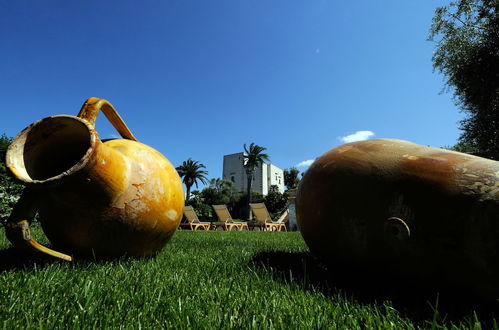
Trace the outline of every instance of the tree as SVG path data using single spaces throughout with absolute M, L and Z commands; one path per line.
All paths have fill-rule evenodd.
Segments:
M 436 47 L 432 60 L 434 68 L 443 74 L 446 78 L 446 85 L 453 90 L 456 105 L 468 116 L 460 122 L 460 129 L 464 132 L 460 135 L 458 150 L 465 145 L 465 150 L 470 151 L 478 155 L 498 160 L 499 156 L 499 10 L 499 2 L 495 0 L 461 0 L 452 2 L 447 6 L 436 8 L 430 32 L 430 40 L 435 41 Z
M 458 152 L 471 154 L 473 155 L 478 154 L 477 150 L 471 145 L 467 141 L 461 140 L 453 146 L 449 148 L 446 148 Z
M 0 223 L 4 223 L 10 215 L 12 208 L 15 204 L 19 198 L 23 190 L 23 186 L 15 181 L 10 174 L 7 169 L 5 162 L 6 151 L 12 140 L 12 139 L 3 134 L 0 137 Z
M 279 215 L 281 211 L 283 211 L 284 207 L 286 206 L 288 197 L 286 193 L 281 193 L 277 185 L 272 185 L 269 189 L 268 195 L 264 197 L 264 202 L 273 219 L 274 218 Z
M 248 149 L 245 144 L 243 145 L 245 153 L 244 154 L 244 166 L 247 176 L 247 195 L 250 204 L 252 201 L 252 197 L 251 192 L 252 184 L 254 173 L 256 169 L 259 165 L 265 161 L 269 161 L 269 157 L 266 153 L 262 153 L 267 149 L 264 147 L 262 147 L 253 143 L 251 143 Z M 251 217 L 250 213 L 248 213 L 248 219 Z
M 207 183 L 206 175 L 208 175 L 208 172 L 201 169 L 206 168 L 203 164 L 193 160 L 190 158 L 184 162 L 179 166 L 175 168 L 182 179 L 183 177 L 183 182 L 186 187 L 186 204 L 188 203 L 190 196 L 190 190 L 192 185 L 198 186 L 198 181 L 199 181 L 205 184 Z
M 7 137 L 4 133 L 0 137 L 0 164 L 5 164 L 6 153 L 8 148 L 8 147 L 12 141 L 12 139 Z
M 244 166 L 247 176 L 247 196 L 250 196 L 249 202 L 251 203 L 251 193 L 250 195 L 251 190 L 254 173 L 257 167 L 261 165 L 265 161 L 270 161 L 269 157 L 266 153 L 262 153 L 267 149 L 264 147 L 262 147 L 253 143 L 251 143 L 248 149 L 244 143 L 243 147 L 245 152 L 243 156 L 244 158 Z
M 222 194 L 226 196 L 232 196 L 233 194 L 233 182 L 225 180 L 223 180 L 219 178 L 214 178 L 210 180 L 209 185 L 211 187 L 217 191 L 217 192 Z
M 222 205 L 220 204 L 228 205 L 232 204 L 235 200 L 233 191 L 232 182 L 223 180 L 217 178 L 215 179 L 211 179 L 209 187 L 204 188 L 201 194 L 206 204 L 210 205 Z
M 206 204 L 206 203 L 202 195 L 202 192 L 195 190 L 193 191 L 192 192 L 192 196 L 189 201 L 189 203 L 194 209 L 199 218 L 204 220 L 209 219 L 212 217 L 212 209 L 211 205 Z
M 198 216 L 203 219 L 211 219 L 215 216 L 212 211 L 212 205 L 226 204 L 231 212 L 236 201 L 236 197 L 233 191 L 232 182 L 222 180 L 218 178 L 215 179 L 211 179 L 208 187 L 203 188 L 201 192 L 197 191 L 193 191 L 189 203 L 195 210 Z
M 296 188 L 298 185 L 299 181 L 298 177 L 299 171 L 296 167 L 292 167 L 289 169 L 285 169 L 284 172 L 284 182 L 288 190 Z
M 248 219 L 249 212 L 249 200 L 248 195 L 244 194 L 240 194 L 235 200 L 230 209 L 231 215 L 236 218 L 241 219 Z M 251 199 L 253 203 L 260 203 L 264 202 L 264 196 L 260 193 L 256 191 L 251 191 Z

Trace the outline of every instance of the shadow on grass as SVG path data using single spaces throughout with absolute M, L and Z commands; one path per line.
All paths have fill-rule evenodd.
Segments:
M 41 268 L 45 266 L 59 261 L 56 259 L 23 251 L 12 247 L 6 249 L 0 250 L 0 272 L 7 271 L 19 270 L 23 270 L 34 268 Z
M 251 264 L 256 267 L 271 273 L 275 279 L 288 283 L 294 283 L 300 285 L 307 290 L 317 290 L 330 297 L 340 294 L 346 297 L 350 297 L 359 303 L 366 304 L 382 303 L 384 301 L 391 301 L 393 307 L 404 316 L 417 323 L 422 323 L 436 319 L 438 323 L 447 322 L 459 322 L 467 318 L 473 319 L 474 312 L 483 325 L 492 325 L 499 315 L 499 303 L 484 300 L 469 293 L 464 293 L 461 289 L 443 288 L 433 288 L 413 282 L 401 281 L 393 275 L 367 272 L 359 269 L 354 270 L 343 267 L 328 268 L 312 256 L 310 252 L 297 253 L 279 252 L 261 252 L 252 259 Z
M 68 264 L 84 266 L 93 265 L 106 265 L 123 262 L 137 260 L 137 258 L 127 256 L 123 256 L 118 258 L 98 258 L 86 256 L 78 256 L 70 263 L 44 254 L 28 252 L 12 247 L 6 249 L 0 250 L 0 272 L 9 271 L 24 270 L 41 269 L 48 265 L 55 264 Z M 142 257 L 141 260 L 153 259 L 155 256 L 149 256 L 147 257 Z

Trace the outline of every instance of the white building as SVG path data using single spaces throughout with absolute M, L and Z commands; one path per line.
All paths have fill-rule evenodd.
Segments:
M 262 163 L 256 168 L 253 179 L 252 190 L 260 193 L 263 195 L 267 195 L 271 185 L 276 185 L 281 193 L 284 193 L 284 177 L 283 170 L 271 164 Z M 223 165 L 223 170 L 222 179 L 228 181 L 232 181 L 236 192 L 243 193 L 247 191 L 247 177 L 245 169 L 243 165 L 244 160 L 243 153 L 241 152 L 224 156 Z

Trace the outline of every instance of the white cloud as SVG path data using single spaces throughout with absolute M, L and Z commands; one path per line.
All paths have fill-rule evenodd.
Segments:
M 310 160 L 306 160 L 301 162 L 296 165 L 296 167 L 308 167 L 315 161 L 312 159 L 308 159 Z
M 340 137 L 339 140 L 345 143 L 367 140 L 368 139 L 375 136 L 375 133 L 371 131 L 358 131 L 354 133 L 343 137 Z

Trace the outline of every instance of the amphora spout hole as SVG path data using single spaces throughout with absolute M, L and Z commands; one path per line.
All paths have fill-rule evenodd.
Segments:
M 384 225 L 385 239 L 390 240 L 403 241 L 407 240 L 410 236 L 410 230 L 408 225 L 401 219 L 397 217 L 391 217 L 386 220 Z
M 44 119 L 34 124 L 18 136 L 13 143 L 14 147 L 9 149 L 10 155 L 8 155 L 12 167 L 19 178 L 25 182 L 46 180 L 60 175 L 69 170 L 81 161 L 91 146 L 91 133 L 87 125 L 77 118 L 68 116 L 57 116 Z

